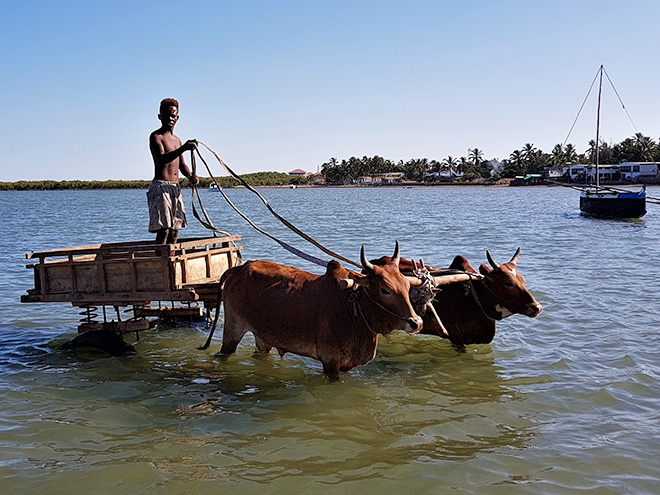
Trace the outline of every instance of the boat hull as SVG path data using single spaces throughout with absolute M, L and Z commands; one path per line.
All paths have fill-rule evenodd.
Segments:
M 580 201 L 580 210 L 583 215 L 598 218 L 641 218 L 646 212 L 646 196 L 644 191 L 637 193 L 628 193 L 596 192 L 586 191 L 581 194 Z

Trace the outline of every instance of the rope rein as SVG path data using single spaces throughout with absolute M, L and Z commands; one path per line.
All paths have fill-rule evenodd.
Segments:
M 358 290 L 361 286 L 358 286 L 352 290 L 348 297 L 348 301 L 353 304 L 354 310 L 354 316 L 360 315 L 369 331 L 375 335 L 379 334 L 369 325 L 359 300 L 359 294 Z M 391 315 L 403 321 L 407 322 L 409 319 L 390 310 L 377 301 L 371 296 L 367 287 L 362 286 L 364 292 L 371 302 L 375 304 L 378 308 Z
M 219 156 L 217 153 L 202 141 L 196 141 L 213 154 L 216 159 L 234 179 L 238 180 L 241 185 L 258 196 L 261 201 L 274 216 L 289 229 L 331 257 L 352 265 L 361 269 L 361 265 L 337 254 L 323 246 L 311 237 L 303 232 L 276 212 L 262 195 L 241 177 L 234 172 Z M 230 206 L 254 228 L 261 233 L 272 239 L 290 252 L 306 260 L 317 264 L 321 266 L 327 266 L 328 261 L 322 260 L 299 250 L 261 229 L 236 207 L 226 195 L 218 182 L 211 172 L 210 168 L 197 148 L 190 153 L 194 156 L 195 151 L 206 167 L 209 174 L 216 186 Z
M 375 336 L 377 335 L 377 332 L 373 330 L 368 322 L 364 313 L 361 305 L 359 302 L 359 294 L 356 288 L 349 293 L 348 302 L 353 304 L 353 317 L 361 316 L 362 320 L 369 331 Z
M 467 282 L 468 290 L 471 294 L 474 300 L 484 316 L 491 321 L 495 322 L 499 320 L 488 315 L 484 308 L 476 291 L 474 285 L 471 280 Z

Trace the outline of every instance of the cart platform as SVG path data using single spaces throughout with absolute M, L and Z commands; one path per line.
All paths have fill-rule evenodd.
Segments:
M 26 257 L 37 262 L 26 266 L 34 271 L 34 287 L 21 297 L 21 302 L 31 303 L 67 302 L 79 307 L 108 306 L 134 306 L 142 309 L 152 301 L 190 303 L 200 301 L 207 307 L 217 302 L 217 284 L 223 273 L 229 268 L 242 263 L 241 253 L 242 247 L 237 244 L 241 239 L 240 235 L 219 237 L 182 239 L 175 244 L 161 245 L 151 241 L 140 241 L 100 244 L 28 253 Z

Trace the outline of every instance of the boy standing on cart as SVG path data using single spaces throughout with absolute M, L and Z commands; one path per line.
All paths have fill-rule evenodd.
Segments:
M 171 244 L 177 242 L 180 229 L 187 226 L 184 205 L 179 182 L 179 171 L 195 185 L 199 183 L 198 177 L 192 173 L 186 164 L 183 155 L 185 151 L 195 150 L 197 146 L 197 140 L 189 140 L 182 144 L 180 139 L 172 132 L 178 119 L 179 104 L 177 100 L 168 98 L 161 101 L 158 117 L 162 124 L 160 128 L 152 132 L 149 139 L 149 144 L 154 163 L 154 178 L 147 193 L 150 219 L 148 231 L 156 233 L 156 244 Z

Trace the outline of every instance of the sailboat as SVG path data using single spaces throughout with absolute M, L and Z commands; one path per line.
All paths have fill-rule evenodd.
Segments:
M 639 192 L 600 186 L 599 159 L 599 147 L 600 115 L 603 73 L 604 69 L 602 64 L 599 70 L 600 75 L 599 86 L 595 154 L 595 185 L 583 187 L 580 197 L 580 210 L 582 215 L 591 217 L 608 219 L 617 218 L 641 218 L 646 212 L 646 188 L 644 184 Z

